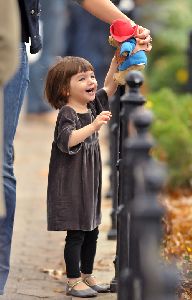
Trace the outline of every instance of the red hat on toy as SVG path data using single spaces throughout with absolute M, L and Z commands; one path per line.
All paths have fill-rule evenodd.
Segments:
M 116 41 L 121 42 L 122 42 L 132 37 L 136 34 L 138 26 L 139 25 L 131 26 L 130 22 L 125 20 L 119 19 L 118 19 L 114 21 L 110 27 L 110 33 L 111 35 Z

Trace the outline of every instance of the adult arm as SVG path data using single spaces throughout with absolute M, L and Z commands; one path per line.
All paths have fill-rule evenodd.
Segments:
M 121 19 L 130 20 L 131 24 L 134 25 L 136 24 L 124 14 L 109 0 L 76 0 L 82 7 L 90 13 L 98 18 L 103 21 L 110 24 L 116 19 Z
M 135 25 L 134 21 L 129 18 L 116 7 L 111 1 L 112 0 L 76 0 L 83 8 L 96 17 L 101 20 L 107 23 L 111 24 L 114 20 L 119 19 L 129 20 L 131 24 L 131 25 Z M 136 37 L 139 44 L 145 44 L 146 46 L 146 51 L 150 51 L 152 47 L 148 47 L 148 45 L 151 41 L 150 32 L 148 29 L 141 27 L 143 26 L 138 26 L 137 36 Z

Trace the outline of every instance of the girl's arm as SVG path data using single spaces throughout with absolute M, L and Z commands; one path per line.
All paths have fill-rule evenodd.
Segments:
M 108 96 L 109 97 L 113 96 L 115 93 L 117 89 L 118 85 L 114 80 L 114 78 L 113 80 L 114 74 L 117 70 L 117 64 L 116 59 L 117 58 L 113 57 L 107 74 L 105 80 L 104 84 L 104 88 Z
M 109 111 L 102 111 L 91 124 L 87 125 L 80 129 L 72 131 L 72 132 L 69 138 L 68 147 L 70 148 L 77 145 L 82 142 L 88 137 L 92 135 L 92 134 L 100 129 L 102 125 L 107 123 L 110 120 L 111 116 L 111 112 Z

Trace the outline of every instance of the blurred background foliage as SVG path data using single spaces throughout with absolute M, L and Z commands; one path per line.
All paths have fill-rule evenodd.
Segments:
M 145 91 L 148 102 L 147 106 L 151 108 L 155 115 L 156 119 L 152 127 L 152 132 L 157 142 L 157 146 L 154 150 L 154 155 L 160 159 L 167 162 L 169 171 L 169 179 L 167 185 L 168 189 L 186 188 L 192 191 L 192 94 L 188 93 L 186 89 L 188 81 L 189 63 L 188 51 L 189 45 L 189 34 L 192 29 L 192 0 L 184 0 L 180 1 L 170 0 L 136 0 L 135 21 L 145 27 L 150 29 L 153 40 L 153 48 L 148 57 L 148 65 L 145 71 Z
M 188 61 L 187 52 L 189 41 L 189 33 L 192 29 L 192 0 L 186 0 L 179 1 L 171 0 L 150 0 L 142 1 L 136 0 L 136 9 L 135 14 L 136 22 L 151 30 L 151 34 L 153 38 L 153 47 L 152 51 L 148 56 L 148 66 L 146 69 L 146 74 L 150 84 L 150 88 L 154 91 L 165 87 L 169 87 L 175 91 L 182 91 L 185 87 L 188 77 L 187 73 L 188 71 Z
M 156 118 L 152 128 L 152 133 L 155 137 L 157 144 L 153 152 L 154 156 L 160 160 L 168 163 L 169 178 L 167 183 L 167 187 L 170 191 L 176 188 L 185 189 L 191 189 L 192 183 L 192 140 L 191 136 L 192 128 L 192 95 L 188 94 L 176 94 L 167 87 L 156 92 L 149 94 L 147 106 L 150 106 L 154 113 Z

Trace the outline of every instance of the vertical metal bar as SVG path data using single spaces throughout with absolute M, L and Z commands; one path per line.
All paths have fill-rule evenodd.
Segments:
M 129 210 L 130 202 L 132 201 L 133 195 L 132 166 L 132 160 L 128 167 L 125 163 L 125 150 L 124 145 L 126 140 L 128 136 L 128 126 L 130 115 L 137 107 L 142 106 L 145 102 L 144 97 L 140 94 L 139 90 L 143 82 L 143 77 L 141 73 L 137 71 L 132 71 L 127 75 L 126 81 L 128 86 L 128 90 L 121 98 L 121 110 L 120 115 L 121 119 L 120 128 L 120 158 L 119 179 L 120 177 L 119 186 L 119 203 L 118 226 L 118 239 L 117 243 L 118 263 L 118 300 L 127 300 L 127 296 L 131 300 L 133 299 L 133 283 L 132 272 L 130 264 L 130 236 L 131 218 Z M 125 281 L 126 275 L 128 280 L 127 282 Z
M 110 140 L 111 168 L 111 181 L 112 201 L 111 222 L 111 228 L 108 233 L 107 238 L 108 236 L 108 240 L 115 240 L 117 237 L 117 217 L 118 197 L 119 177 L 117 163 L 119 159 L 119 123 L 120 101 L 120 91 L 118 88 L 118 90 L 113 98 L 110 103 L 111 113 L 112 111 L 112 117 L 110 127 Z
M 115 113 L 114 118 L 114 124 L 113 131 L 115 135 L 114 136 L 114 146 L 115 144 L 114 157 L 113 167 L 112 178 L 113 188 L 112 193 L 113 205 L 111 217 L 112 215 L 112 222 L 115 222 L 116 228 L 116 237 L 117 241 L 116 250 L 116 255 L 114 260 L 115 274 L 115 275 L 111 282 L 110 287 L 111 292 L 117 292 L 118 286 L 118 251 L 119 240 L 118 233 L 118 217 L 119 193 L 119 169 L 120 147 L 120 99 L 125 88 L 121 89 L 123 88 L 119 86 L 114 99 L 115 103 L 114 104 Z
M 176 300 L 176 288 L 178 284 L 178 277 L 175 268 L 171 267 L 165 267 L 160 261 L 159 253 L 162 234 L 162 227 L 161 222 L 164 211 L 158 199 L 159 194 L 165 180 L 166 175 L 165 166 L 153 159 L 150 155 L 150 150 L 154 143 L 152 138 L 148 132 L 149 127 L 152 121 L 152 116 L 151 112 L 143 109 L 138 109 L 131 117 L 136 128 L 134 138 L 130 139 L 127 145 L 127 148 L 133 148 L 135 153 L 134 170 L 134 199 L 131 207 L 131 211 L 133 227 L 132 228 L 136 234 L 137 238 L 137 246 L 140 265 L 133 264 L 132 268 L 134 276 L 134 280 L 139 278 L 140 286 L 134 292 L 135 296 L 139 288 L 141 292 L 139 299 L 146 300 L 150 300 L 154 299 L 159 300 Z

